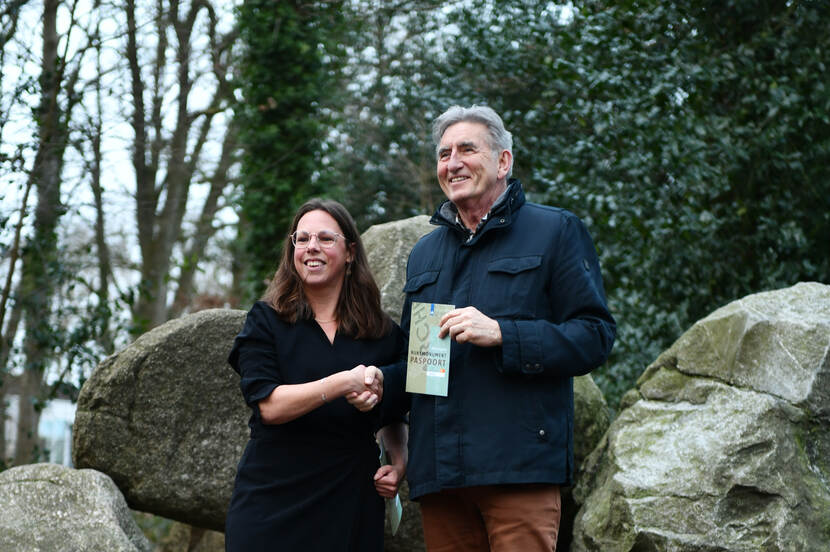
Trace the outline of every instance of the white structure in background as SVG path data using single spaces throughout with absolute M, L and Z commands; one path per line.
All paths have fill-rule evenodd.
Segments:
M 68 466 L 72 465 L 71 457 L 72 429 L 76 407 L 71 401 L 64 399 L 52 399 L 42 411 L 39 422 L 38 431 L 41 443 L 48 455 L 41 460 Z M 19 397 L 15 395 L 6 396 L 6 412 L 7 418 L 5 422 L 6 445 L 5 458 L 13 458 L 17 435 L 17 422 L 19 414 Z

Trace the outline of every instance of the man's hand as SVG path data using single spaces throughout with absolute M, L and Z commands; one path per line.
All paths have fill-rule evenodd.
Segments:
M 502 334 L 497 321 L 486 316 L 474 307 L 465 307 L 452 310 L 443 316 L 440 322 L 439 338 L 448 335 L 458 343 L 468 343 L 485 347 L 500 346 L 502 342 Z
M 349 372 L 355 380 L 355 390 L 348 392 L 345 396 L 346 400 L 356 408 L 362 412 L 366 412 L 370 410 L 379 403 L 383 395 L 383 374 L 381 370 L 374 366 L 367 367 L 362 365 L 358 365 Z

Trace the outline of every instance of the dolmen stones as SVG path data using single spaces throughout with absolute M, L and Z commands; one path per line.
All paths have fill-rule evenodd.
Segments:
M 53 464 L 31 464 L 11 468 L 0 473 L 0 551 L 52 552 L 65 551 L 150 552 L 152 547 L 137 525 L 120 491 L 108 476 L 95 470 L 79 470 Z
M 585 463 L 574 495 L 579 505 L 571 551 L 645 551 L 704 552 L 713 551 L 830 551 L 830 286 L 816 283 L 800 283 L 790 288 L 751 295 L 726 305 L 695 324 L 651 364 L 622 402 L 622 409 L 603 439 Z

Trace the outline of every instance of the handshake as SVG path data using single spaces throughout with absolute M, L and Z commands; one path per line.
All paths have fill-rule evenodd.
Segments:
M 346 400 L 361 412 L 368 412 L 380 402 L 383 396 L 383 374 L 381 370 L 374 366 L 370 366 L 358 365 L 349 371 L 350 379 L 350 389 L 345 396 Z

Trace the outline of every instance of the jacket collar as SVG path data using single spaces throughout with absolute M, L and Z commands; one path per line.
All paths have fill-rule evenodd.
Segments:
M 499 197 L 485 216 L 480 222 L 474 233 L 465 227 L 458 216 L 458 209 L 451 201 L 446 200 L 440 204 L 430 220 L 430 224 L 446 226 L 464 235 L 466 243 L 472 243 L 485 232 L 493 228 L 510 226 L 515 213 L 525 203 L 525 196 L 520 181 L 514 178 L 510 178 L 506 189 Z

